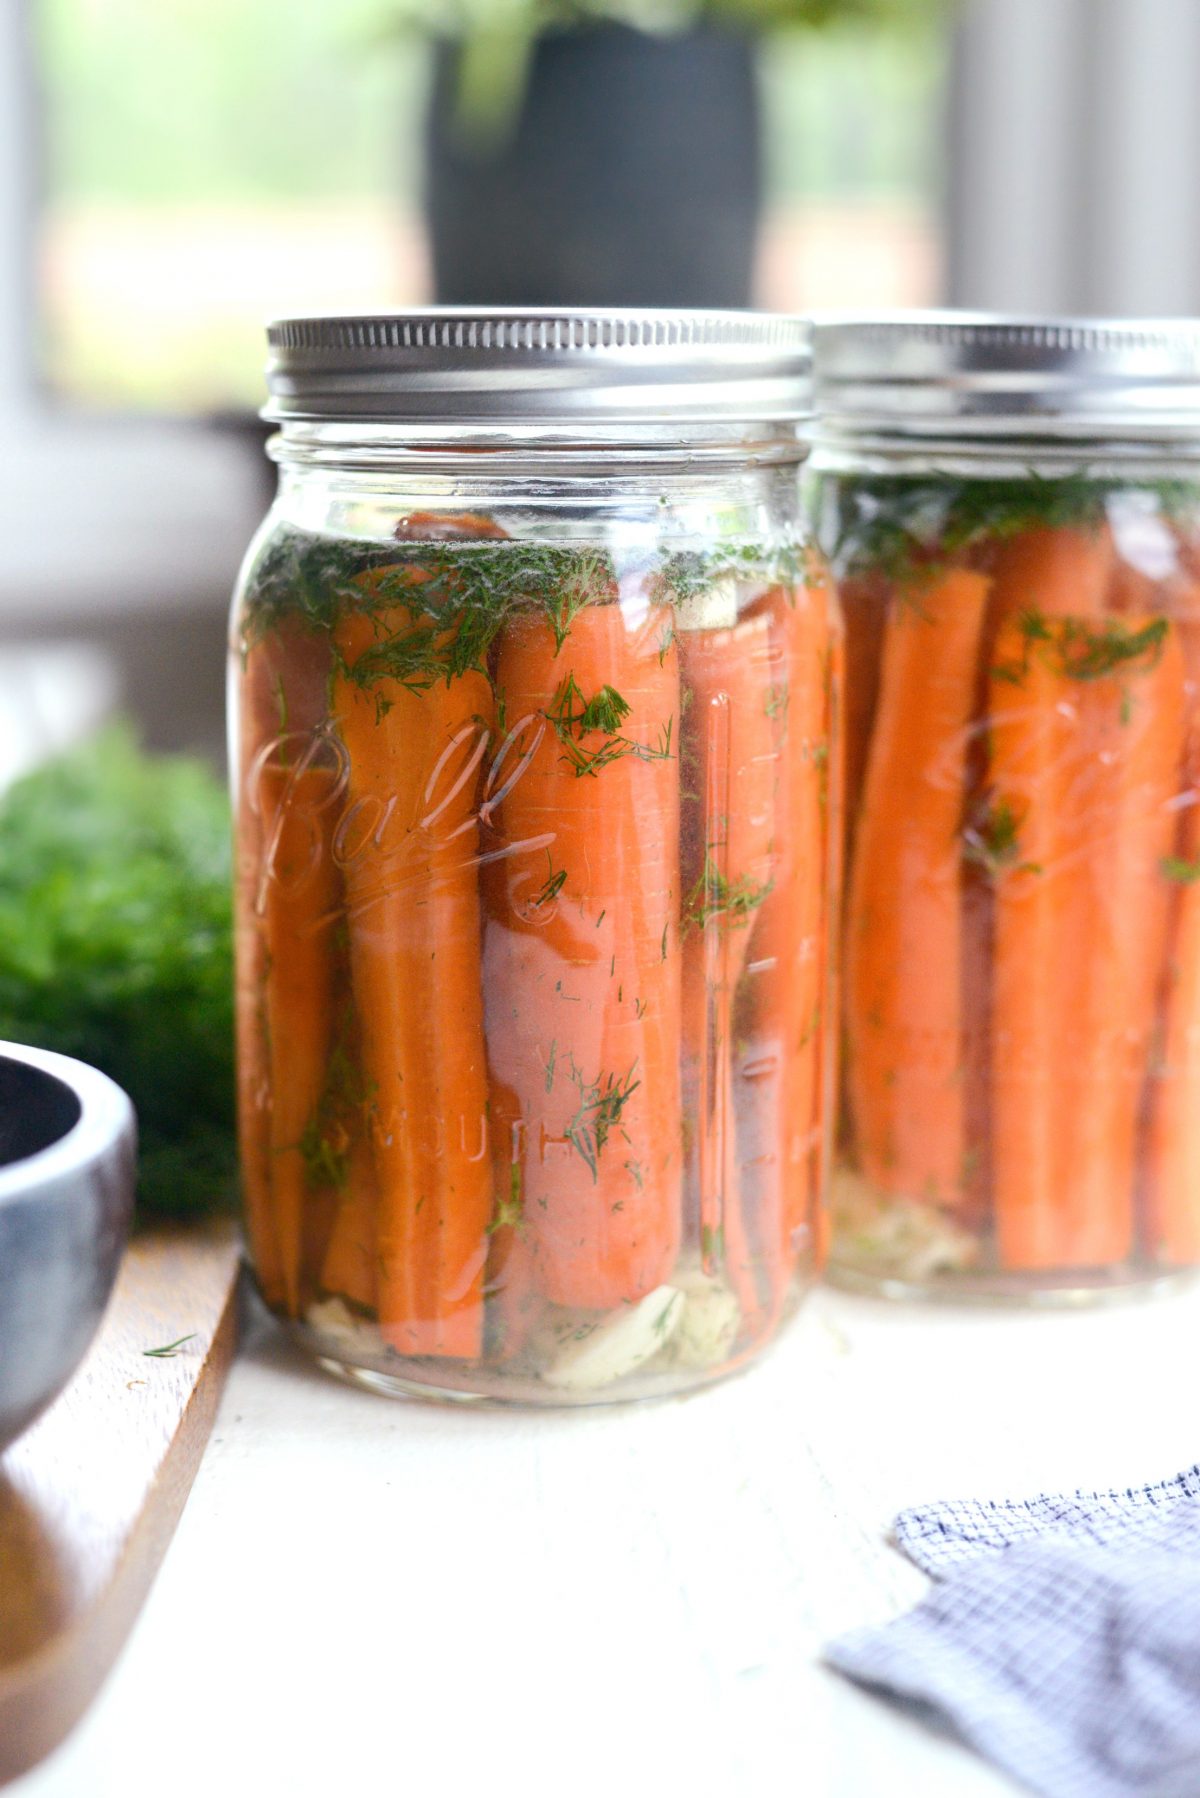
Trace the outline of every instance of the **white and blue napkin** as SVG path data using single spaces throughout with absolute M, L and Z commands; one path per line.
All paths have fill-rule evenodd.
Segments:
M 936 1583 L 916 1609 L 889 1625 L 845 1635 L 826 1652 L 831 1665 L 857 1682 L 945 1727 L 1044 1798 L 1200 1798 L 1200 1466 L 1152 1486 L 1009 1501 L 939 1503 L 901 1513 L 893 1529 L 899 1545 Z

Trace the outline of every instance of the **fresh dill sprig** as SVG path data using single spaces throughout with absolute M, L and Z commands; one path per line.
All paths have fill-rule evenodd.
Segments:
M 818 474 L 809 482 L 819 520 L 818 533 L 838 579 L 877 574 L 893 581 L 935 576 L 939 567 L 977 547 L 1006 539 L 1036 527 L 1097 529 L 1106 519 L 1111 503 L 1122 495 L 1148 494 L 1166 518 L 1177 521 L 1200 520 L 1200 483 L 1175 479 L 1149 480 L 1097 475 L 1086 468 L 1062 475 L 1046 475 L 1033 468 L 1004 478 L 970 478 L 937 470 L 918 476 L 898 475 Z
M 549 849 L 546 850 L 548 873 L 542 886 L 529 902 L 531 906 L 539 908 L 548 904 L 555 899 L 565 883 L 567 876 L 566 868 L 555 871 Z
M 143 1350 L 143 1356 L 147 1358 L 175 1358 L 179 1352 L 187 1343 L 196 1340 L 196 1333 L 192 1332 L 179 1338 L 168 1344 Z
M 1095 625 L 1074 617 L 1048 617 L 1033 609 L 1021 613 L 1018 623 L 1023 643 L 1020 659 L 994 663 L 990 671 L 993 678 L 1019 687 L 1026 679 L 1035 656 L 1064 678 L 1084 682 L 1102 679 L 1117 672 L 1145 673 L 1157 666 L 1171 624 L 1167 617 L 1155 617 L 1139 628 L 1133 628 L 1118 616 L 1110 616 Z
M 711 849 L 706 851 L 703 869 L 685 898 L 684 916 L 685 924 L 702 930 L 712 918 L 725 917 L 730 928 L 743 927 L 773 889 L 774 881 L 757 882 L 745 873 L 730 878 L 721 868 Z
M 1141 673 L 1157 665 L 1169 627 L 1168 618 L 1158 616 L 1139 629 L 1132 629 L 1119 618 L 1108 619 L 1098 631 L 1077 620 L 1065 618 L 1052 638 L 1061 660 L 1063 673 L 1070 679 L 1084 681 L 1101 679 L 1120 669 L 1131 669 L 1133 664 L 1142 663 Z
M 580 1092 L 580 1104 L 565 1130 L 566 1137 L 589 1168 L 594 1181 L 598 1178 L 599 1158 L 611 1133 L 618 1128 L 626 1105 L 641 1083 L 633 1078 L 636 1067 L 636 1061 L 621 1079 L 611 1073 L 592 1082 L 586 1081 L 576 1068 L 572 1067 L 572 1077 Z
M 499 1194 L 494 1215 L 484 1234 L 491 1235 L 506 1227 L 513 1227 L 520 1233 L 525 1225 L 524 1212 L 522 1167 L 516 1162 L 510 1164 L 508 1191 Z
M 1180 884 L 1190 885 L 1200 880 L 1200 859 L 1191 862 L 1185 858 L 1173 855 L 1161 858 L 1160 870 L 1164 878 Z
M 324 1088 L 296 1146 L 304 1163 L 306 1185 L 313 1191 L 331 1188 L 342 1192 L 346 1184 L 355 1123 L 362 1115 L 372 1094 L 349 1047 L 353 1023 L 353 1010 L 348 1004 L 340 1021 L 339 1036 L 328 1059 Z
M 488 654 L 507 619 L 541 613 L 553 632 L 556 652 L 561 650 L 581 609 L 589 605 L 614 603 L 625 588 L 674 606 L 731 574 L 750 585 L 791 584 L 809 578 L 808 549 L 798 540 L 732 539 L 705 550 L 647 549 L 637 542 L 624 551 L 592 544 L 547 543 L 493 536 L 378 541 L 338 537 L 285 526 L 273 530 L 250 561 L 241 624 L 243 653 L 289 617 L 329 633 L 345 615 L 361 614 L 378 622 L 378 640 L 344 672 L 366 689 L 390 679 L 419 694 L 471 671 L 486 671 Z M 673 624 L 666 625 L 657 645 L 661 662 L 673 642 Z
M 994 877 L 1011 870 L 1026 872 L 1040 872 L 1040 865 L 1021 861 L 1020 830 L 1021 821 L 1008 799 L 993 800 L 975 821 L 969 821 L 962 830 L 964 859 Z
M 621 733 L 620 728 L 633 708 L 611 685 L 605 685 L 590 699 L 585 697 L 571 672 L 562 681 L 544 715 L 555 731 L 565 759 L 578 777 L 595 775 L 612 763 L 628 755 L 643 761 L 670 759 L 674 719 L 668 719 L 659 729 L 657 743 L 646 745 Z M 590 735 L 600 735 L 604 740 L 594 747 L 581 740 Z
M 701 1254 L 706 1268 L 723 1260 L 725 1251 L 724 1225 L 714 1226 L 704 1223 L 701 1227 Z

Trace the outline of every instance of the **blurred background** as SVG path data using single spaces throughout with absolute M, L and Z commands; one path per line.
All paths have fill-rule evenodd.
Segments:
M 224 613 L 237 562 L 271 490 L 254 411 L 261 402 L 262 322 L 269 314 L 449 302 L 758 305 L 792 309 L 942 304 L 1120 314 L 1200 311 L 1200 0 L 302 0 L 0 0 L 0 780 L 35 728 L 45 741 L 66 740 L 121 696 L 154 745 L 220 749 Z

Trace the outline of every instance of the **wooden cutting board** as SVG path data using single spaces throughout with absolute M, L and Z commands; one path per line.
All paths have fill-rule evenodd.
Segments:
M 126 1254 L 102 1330 L 75 1378 L 47 1413 L 0 1458 L 0 1784 L 25 1771 L 57 1745 L 77 1721 L 109 1670 L 132 1625 L 178 1521 L 207 1439 L 235 1342 L 239 1246 L 232 1224 L 154 1229 L 137 1236 Z M 190 1337 L 169 1355 L 146 1354 Z

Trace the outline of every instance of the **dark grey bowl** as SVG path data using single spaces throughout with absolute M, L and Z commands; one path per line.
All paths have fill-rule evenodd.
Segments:
M 96 1069 L 64 1056 L 0 1041 L 0 1453 L 59 1394 L 91 1343 L 108 1301 L 130 1225 L 134 1201 L 136 1132 L 132 1105 L 122 1090 Z

